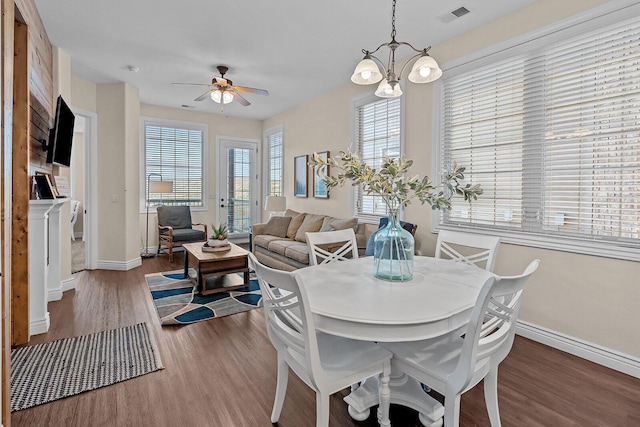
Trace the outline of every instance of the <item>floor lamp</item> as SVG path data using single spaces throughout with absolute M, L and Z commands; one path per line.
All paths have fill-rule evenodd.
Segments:
M 163 181 L 161 175 L 156 173 L 151 173 L 147 175 L 146 211 L 146 236 L 145 249 L 141 256 L 143 258 L 148 258 L 153 257 L 157 254 L 150 253 L 148 247 L 148 237 L 149 231 L 148 227 L 149 217 L 149 204 L 150 206 L 149 195 L 151 193 L 160 193 L 158 194 L 173 193 L 173 181 Z M 160 181 L 154 181 L 150 180 L 151 176 L 160 176 Z

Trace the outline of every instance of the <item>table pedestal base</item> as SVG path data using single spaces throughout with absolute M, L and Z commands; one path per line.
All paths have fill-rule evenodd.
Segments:
M 439 427 L 443 425 L 444 408 L 441 403 L 429 396 L 422 388 L 421 384 L 416 380 L 403 373 L 397 373 L 392 370 L 389 386 L 391 391 L 391 403 L 405 406 L 416 410 L 419 414 L 419 420 L 426 427 Z M 349 406 L 348 409 L 349 414 L 354 420 L 363 421 L 369 417 L 370 412 L 370 408 L 378 404 L 378 377 L 372 377 L 363 382 L 360 386 L 354 389 L 344 400 Z

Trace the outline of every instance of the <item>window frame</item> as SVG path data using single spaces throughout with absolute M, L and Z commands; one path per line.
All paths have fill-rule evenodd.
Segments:
M 508 58 L 528 53 L 547 46 L 551 46 L 557 41 L 568 40 L 581 34 L 601 29 L 625 21 L 629 21 L 629 17 L 640 16 L 640 4 L 626 1 L 615 5 L 605 4 L 556 23 L 505 41 L 443 65 L 445 77 L 434 84 L 433 101 L 433 169 L 436 176 L 443 172 L 442 139 L 443 84 L 447 81 L 447 77 L 455 76 L 473 69 L 479 69 Z M 442 223 L 442 214 L 435 210 L 431 216 L 431 228 L 434 233 L 442 229 L 465 231 L 471 233 L 500 236 L 503 243 L 625 260 L 640 261 L 640 253 L 638 246 L 624 242 L 603 241 L 597 236 L 571 237 L 555 235 L 546 235 L 541 229 L 534 232 L 521 230 L 515 231 L 472 224 L 451 225 Z
M 140 209 L 140 214 L 146 214 L 147 210 L 146 201 L 146 181 L 147 177 L 146 168 L 146 125 L 169 127 L 179 129 L 197 130 L 202 132 L 202 206 L 190 206 L 191 211 L 209 211 L 209 174 L 208 176 L 209 153 L 208 125 L 204 123 L 190 122 L 159 118 L 153 117 L 141 116 L 140 121 Z M 149 213 L 156 213 L 156 206 L 149 206 Z
M 281 195 L 286 197 L 285 182 L 284 154 L 285 144 L 285 138 L 283 125 L 281 124 L 268 129 L 263 132 L 263 154 L 264 152 L 263 161 L 263 190 L 261 206 L 263 206 L 267 196 L 272 195 L 270 190 L 271 188 L 271 142 L 270 138 L 274 135 L 281 133 L 282 149 L 281 168 L 282 172 L 281 183 Z
M 351 117 L 351 143 L 349 148 L 353 152 L 361 153 L 358 139 L 359 131 L 359 120 L 358 109 L 366 105 L 378 102 L 386 99 L 376 96 L 374 93 L 369 92 L 358 95 L 352 98 Z M 352 216 L 358 218 L 359 223 L 368 223 L 378 225 L 379 219 L 385 217 L 385 215 L 369 214 L 361 214 L 357 211 L 356 200 L 361 187 L 359 186 L 350 186 L 350 209 Z M 400 158 L 405 155 L 405 96 L 399 97 L 400 107 L 400 117 L 399 154 Z M 401 208 L 398 215 L 399 219 L 403 219 L 405 210 Z M 401 87 L 405 92 L 405 86 L 404 81 L 400 81 Z M 381 165 L 373 165 L 378 169 Z M 338 154 L 337 150 L 333 155 L 334 156 Z

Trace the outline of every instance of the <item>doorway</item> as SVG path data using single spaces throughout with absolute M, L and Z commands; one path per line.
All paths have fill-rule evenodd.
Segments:
M 71 106 L 72 111 L 76 117 L 74 132 L 73 149 L 71 171 L 71 199 L 80 201 L 80 206 L 75 226 L 71 232 L 75 234 L 76 246 L 82 246 L 84 258 L 84 269 L 97 269 L 97 117 L 96 113 L 76 108 Z
M 217 157 L 218 167 L 216 203 L 217 203 L 216 216 L 219 222 L 226 222 L 229 230 L 229 240 L 237 244 L 248 244 L 252 224 L 256 223 L 259 216 L 259 174 L 257 158 L 259 140 L 225 137 L 218 136 L 216 140 L 217 144 Z

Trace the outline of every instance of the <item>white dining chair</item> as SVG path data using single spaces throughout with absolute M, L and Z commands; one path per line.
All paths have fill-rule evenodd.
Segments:
M 284 402 L 288 380 L 288 368 L 292 369 L 300 379 L 316 392 L 316 427 L 326 427 L 329 423 L 329 395 L 369 377 L 380 375 L 379 406 L 378 418 L 381 426 L 390 426 L 389 416 L 390 396 L 389 386 L 391 353 L 375 343 L 348 339 L 316 331 L 304 284 L 297 281 L 295 273 L 272 269 L 258 262 L 253 254 L 249 252 L 249 261 L 257 276 L 262 296 L 263 307 L 268 335 L 277 353 L 277 380 L 275 398 L 271 416 L 271 423 L 278 422 Z
M 492 427 L 501 426 L 498 406 L 497 389 L 498 364 L 508 355 L 512 346 L 525 282 L 538 267 L 540 260 L 533 260 L 522 274 L 517 276 L 491 278 L 486 281 L 479 295 L 466 330 L 465 337 L 461 337 L 454 333 L 438 338 L 414 342 L 382 343 L 381 345 L 393 353 L 392 367 L 429 386 L 443 395 L 445 408 L 444 423 L 445 427 L 455 427 L 459 425 L 460 398 L 462 394 L 484 379 L 484 387 L 485 401 Z
M 435 258 L 451 259 L 460 262 L 481 267 L 481 269 L 484 262 L 484 270 L 493 271 L 494 266 L 500 242 L 500 237 L 468 233 L 446 230 L 440 230 L 437 238 Z
M 309 264 L 314 265 L 325 264 L 342 260 L 358 258 L 358 251 L 355 233 L 352 228 L 347 228 L 349 229 L 321 232 L 307 232 L 306 235 L 309 251 Z

